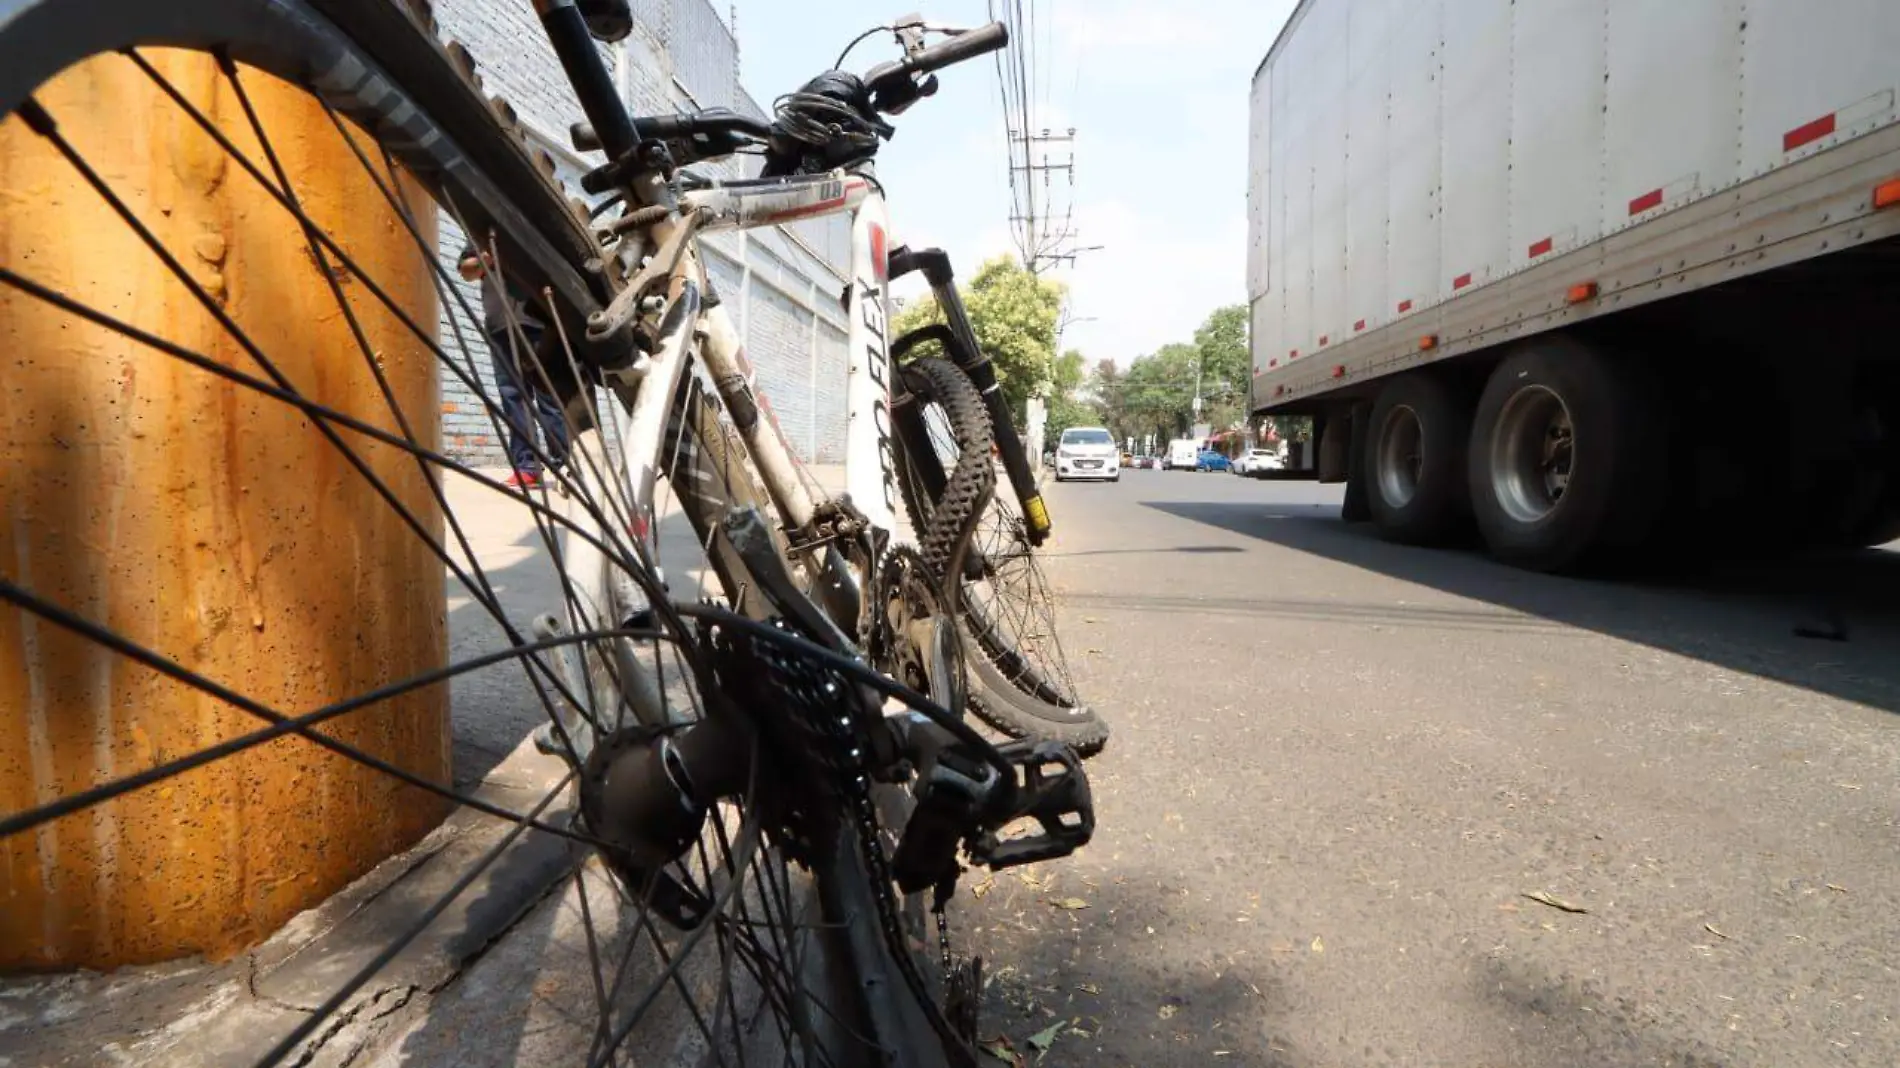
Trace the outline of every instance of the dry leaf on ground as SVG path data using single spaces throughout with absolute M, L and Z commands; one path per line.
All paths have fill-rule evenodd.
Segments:
M 1072 911 L 1090 908 L 1090 904 L 1085 900 L 1074 897 L 1068 897 L 1059 899 L 1051 899 L 1049 903 L 1059 908 Z
M 1523 893 L 1524 897 L 1564 912 L 1575 914 L 1587 914 L 1589 909 L 1557 897 L 1545 891 L 1540 890 Z
M 1038 1053 L 1038 1062 L 1045 1053 L 1053 1046 L 1061 1030 L 1068 1025 L 1064 1021 L 1059 1021 L 1043 1031 L 1031 1036 L 1028 1040 L 1029 1046 Z
M 999 1035 L 980 1044 L 981 1051 L 1015 1068 L 1024 1068 L 1025 1062 L 1021 1054 L 1016 1051 L 1006 1036 Z
M 1158 1014 L 1162 1020 L 1170 1019 L 1177 1013 L 1177 1007 L 1173 1005 L 1169 1004 L 1160 1006 Z

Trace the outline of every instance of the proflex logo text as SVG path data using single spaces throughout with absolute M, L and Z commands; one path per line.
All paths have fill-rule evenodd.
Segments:
M 895 512 L 895 463 L 890 406 L 889 369 L 889 355 L 886 341 L 887 325 L 881 290 L 859 281 L 859 303 L 861 318 L 867 332 L 866 366 L 877 391 L 872 410 L 873 426 L 877 436 L 878 455 L 886 507 Z

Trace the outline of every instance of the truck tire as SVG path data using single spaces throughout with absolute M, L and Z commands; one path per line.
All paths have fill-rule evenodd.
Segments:
M 1501 363 L 1492 373 L 1476 408 L 1468 457 L 1470 499 L 1479 530 L 1495 558 L 1533 571 L 1562 572 L 1612 564 L 1649 542 L 1663 512 L 1668 471 L 1661 385 L 1636 362 L 1562 336 L 1535 341 Z
M 1379 533 L 1390 540 L 1412 544 L 1442 543 L 1455 535 L 1469 523 L 1465 457 L 1470 431 L 1470 404 L 1452 385 L 1430 374 L 1415 371 L 1389 380 L 1372 406 L 1362 446 L 1366 505 Z

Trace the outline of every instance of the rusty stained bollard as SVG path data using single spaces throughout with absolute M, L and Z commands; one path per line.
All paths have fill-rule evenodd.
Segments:
M 287 715 L 304 712 L 447 662 L 444 572 L 439 560 L 300 412 L 0 285 L 0 575 Z M 446 812 L 438 799 L 295 738 L 285 738 L 0 842 L 0 971 L 111 966 L 203 953 L 215 958 L 238 952 L 428 831 Z M 70 69 L 35 95 L 82 153 L 290 380 L 313 399 L 393 431 L 398 428 L 294 219 L 125 57 L 113 55 Z M 17 608 L 0 603 L 0 811 L 16 812 L 263 726 L 263 722 Z M 15 117 L 0 127 L 0 264 L 123 320 L 259 378 L 263 370 L 50 146 Z M 435 284 L 409 233 L 314 100 L 253 70 L 240 75 L 306 209 L 419 324 L 437 323 Z M 448 688 L 436 686 L 330 722 L 324 731 L 437 782 L 449 779 Z M 428 350 L 352 276 L 342 285 L 420 442 L 439 446 L 438 372 Z M 204 54 L 145 52 L 268 175 L 271 170 L 228 83 Z M 440 532 L 440 511 L 413 457 L 344 430 L 343 435 L 430 530 Z M 435 205 L 404 178 L 405 198 L 432 239 Z M 355 135 L 372 160 L 382 159 L 373 140 Z

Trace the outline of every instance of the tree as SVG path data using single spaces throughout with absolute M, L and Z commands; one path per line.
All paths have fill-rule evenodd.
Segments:
M 1200 357 L 1201 394 L 1204 401 L 1201 419 L 1218 429 L 1232 426 L 1246 416 L 1247 386 L 1251 376 L 1251 358 L 1248 343 L 1248 309 L 1243 303 L 1216 308 L 1194 333 L 1194 345 Z
M 1058 318 L 1065 295 L 1064 285 L 1029 274 L 1012 256 L 1004 255 L 986 261 L 959 293 L 980 347 L 991 359 L 1011 412 L 1020 418 L 1028 398 L 1050 392 L 1058 385 L 1055 351 Z M 924 298 L 905 308 L 893 322 L 893 337 L 925 325 L 943 322 L 943 311 L 934 298 Z M 1073 370 L 1079 385 L 1082 358 L 1077 354 Z

